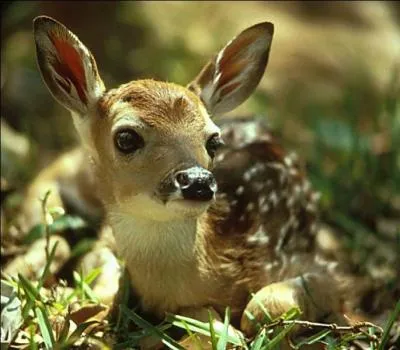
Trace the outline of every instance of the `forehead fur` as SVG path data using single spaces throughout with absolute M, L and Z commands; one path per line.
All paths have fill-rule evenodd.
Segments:
M 207 113 L 200 99 L 194 93 L 187 89 L 176 84 L 156 81 L 152 80 L 138 80 L 122 85 L 118 88 L 109 91 L 103 96 L 99 102 L 99 109 L 102 116 L 108 118 L 114 118 L 110 113 L 116 104 L 126 104 L 127 108 L 132 107 L 135 111 L 135 115 L 142 119 L 142 121 L 151 126 L 155 126 L 168 129 L 179 124 L 189 126 L 196 129 L 205 127 L 205 118 L 198 118 L 199 114 L 207 117 Z

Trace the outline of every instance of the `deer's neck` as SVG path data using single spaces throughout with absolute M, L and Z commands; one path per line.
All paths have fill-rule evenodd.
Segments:
M 166 265 L 185 263 L 192 261 L 195 256 L 198 223 L 196 219 L 191 219 L 167 221 L 160 221 L 123 214 L 118 213 L 109 215 L 109 220 L 114 232 L 119 252 L 127 261 L 133 261 L 140 264 L 142 262 L 148 264 L 154 260 L 159 267 L 163 261 Z
M 143 307 L 157 313 L 165 311 L 177 312 L 181 307 L 199 305 L 204 305 L 210 293 L 210 276 L 202 274 L 201 263 L 202 247 L 199 226 L 199 220 L 193 219 L 179 220 L 164 222 L 118 214 L 109 215 L 109 221 L 113 229 L 119 253 L 124 260 L 128 269 L 133 286 L 141 298 Z
M 176 312 L 181 308 L 187 306 L 204 305 L 210 297 L 210 276 L 203 274 L 201 268 L 202 240 L 199 228 L 199 219 L 190 219 L 162 222 L 149 219 L 137 218 L 122 214 L 110 214 L 109 220 L 114 232 L 119 253 L 125 261 L 134 288 L 141 298 L 143 307 L 161 315 L 163 311 Z

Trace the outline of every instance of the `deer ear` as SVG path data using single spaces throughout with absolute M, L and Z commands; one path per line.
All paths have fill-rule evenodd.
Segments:
M 88 108 L 104 93 L 105 89 L 104 85 L 98 73 L 96 63 L 91 53 L 80 41 L 77 37 L 63 25 L 50 17 L 44 16 L 40 16 L 34 19 L 34 35 L 36 47 L 38 65 L 47 86 L 56 100 L 69 110 L 76 113 L 81 116 L 87 114 Z
M 208 63 L 194 80 L 188 86 L 188 88 L 198 94 L 211 114 L 220 114 L 233 110 L 247 99 L 258 85 L 264 73 L 268 60 L 274 29 L 273 23 L 265 22 L 254 25 L 246 29 L 231 41 L 212 59 Z

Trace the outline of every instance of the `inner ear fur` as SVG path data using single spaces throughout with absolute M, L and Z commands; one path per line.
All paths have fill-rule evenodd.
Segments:
M 232 110 L 244 102 L 252 93 L 259 83 L 265 71 L 268 61 L 272 39 L 274 32 L 274 25 L 269 22 L 263 22 L 247 28 L 234 38 L 208 62 L 198 75 L 187 87 L 191 90 L 198 94 L 211 114 L 221 114 Z
M 104 93 L 105 89 L 104 84 L 99 75 L 94 57 L 83 43 L 79 40 L 77 36 L 68 29 L 62 24 L 52 18 L 45 16 L 40 16 L 34 19 L 33 23 L 38 65 L 44 80 L 51 93 L 58 102 L 68 109 L 80 115 L 85 115 L 90 105 L 96 101 Z

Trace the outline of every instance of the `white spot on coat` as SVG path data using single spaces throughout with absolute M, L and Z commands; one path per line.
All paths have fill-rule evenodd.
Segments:
M 249 244 L 250 243 L 254 243 L 262 245 L 267 244 L 269 243 L 270 239 L 266 232 L 260 228 L 254 234 L 249 236 L 247 240 Z
M 242 195 L 244 192 L 244 186 L 239 186 L 236 190 L 235 194 L 236 193 L 238 195 Z

